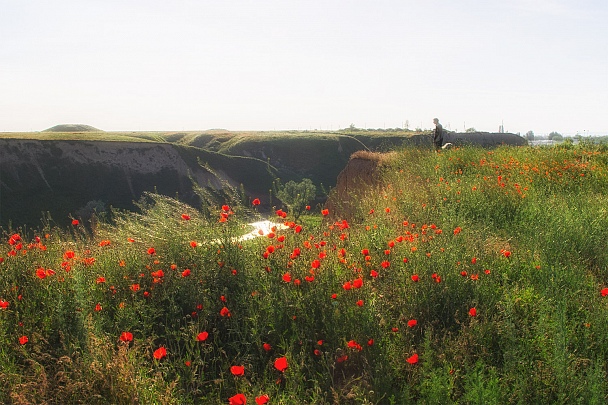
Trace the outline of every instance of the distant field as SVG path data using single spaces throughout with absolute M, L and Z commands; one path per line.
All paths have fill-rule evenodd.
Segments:
M 216 129 L 204 131 L 120 131 L 112 132 L 96 131 L 0 133 L 3 146 L 0 150 L 0 170 L 3 176 L 0 186 L 0 226 L 6 226 L 11 220 L 16 227 L 27 223 L 34 227 L 39 223 L 42 211 L 49 210 L 54 218 L 67 220 L 70 213 L 80 212 L 85 206 L 101 202 L 106 206 L 131 208 L 143 191 L 154 191 L 171 196 L 178 194 L 183 201 L 195 203 L 191 173 L 197 173 L 198 188 L 219 187 L 216 180 L 212 186 L 208 185 L 208 170 L 234 186 L 245 189 L 245 198 L 258 198 L 271 195 L 277 183 L 310 179 L 317 188 L 316 204 L 322 204 L 353 153 L 361 150 L 386 151 L 408 146 L 431 150 L 431 132 L 381 131 L 232 131 Z M 491 147 L 504 140 L 516 144 L 524 139 L 511 134 L 460 134 L 480 143 Z M 178 155 L 165 168 L 164 172 L 152 174 L 149 169 L 168 159 L 175 151 Z M 271 209 L 277 202 L 269 197 L 266 208 Z M 119 153 L 122 158 L 115 160 L 105 158 Z M 147 161 L 142 162 L 142 154 L 150 154 Z

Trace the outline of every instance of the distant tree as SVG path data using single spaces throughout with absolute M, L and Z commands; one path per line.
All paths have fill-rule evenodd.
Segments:
M 534 132 L 531 130 L 527 132 L 525 138 L 529 141 L 534 141 Z
M 470 128 L 466 129 L 465 133 L 466 132 L 469 133 L 473 133 L 478 131 L 473 127 Z
M 310 201 L 314 199 L 316 195 L 316 187 L 310 179 L 306 178 L 297 184 L 295 181 L 290 181 L 282 186 L 278 184 L 278 189 L 276 193 L 276 197 L 285 204 L 289 212 L 293 215 L 296 222 L 299 218 L 299 217 L 305 210 Z
M 548 139 L 551 140 L 559 142 L 563 141 L 563 137 L 560 133 L 553 131 L 548 135 Z

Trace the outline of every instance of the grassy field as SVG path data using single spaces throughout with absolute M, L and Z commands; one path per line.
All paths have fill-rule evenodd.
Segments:
M 231 201 L 212 201 L 197 209 L 152 193 L 140 202 L 140 213 L 115 213 L 110 223 L 98 223 L 92 232 L 79 222 L 66 229 L 42 227 L 36 234 L 6 234 L 0 252 L 0 402 L 11 404 L 39 403 L 288 404 L 404 404 L 606 403 L 608 396 L 608 251 L 608 148 L 589 144 L 549 148 L 501 147 L 490 151 L 471 147 L 440 152 L 406 148 L 392 154 L 383 171 L 379 188 L 358 191 L 357 221 L 346 222 L 337 212 L 324 212 L 317 206 L 297 224 L 278 216 L 271 218 L 288 224 L 287 229 L 239 243 L 238 236 L 248 231 L 245 224 L 261 218 L 255 206 L 240 206 L 238 194 Z

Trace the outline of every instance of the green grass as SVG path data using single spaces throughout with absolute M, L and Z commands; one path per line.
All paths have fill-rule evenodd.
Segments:
M 99 223 L 92 234 L 81 224 L 65 228 L 46 228 L 17 240 L 8 234 L 0 248 L 0 301 L 9 303 L 0 312 L 0 403 L 228 403 L 230 398 L 242 392 L 250 403 L 267 393 L 271 404 L 542 403 L 605 403 L 607 398 L 608 298 L 600 293 L 608 284 L 608 254 L 604 251 L 608 233 L 608 154 L 600 145 L 556 148 L 462 148 L 438 153 L 410 148 L 391 155 L 382 171 L 379 188 L 358 191 L 356 221 L 333 212 L 323 218 L 318 207 L 301 217 L 301 232 L 294 225 L 273 235 L 240 242 L 234 239 L 248 230 L 244 224 L 260 218 L 254 207 L 239 205 L 237 193 L 224 211 L 219 202 L 196 209 L 167 197 L 151 195 L 141 203 L 139 213 L 115 212 L 111 223 Z M 282 372 L 273 367 L 276 359 L 286 357 L 289 367 Z M 231 375 L 231 366 L 244 366 L 244 376 Z M 152 353 L 163 346 L 168 354 L 157 360 Z M 120 341 L 122 332 L 133 333 L 133 342 Z M 201 331 L 209 334 L 203 342 L 196 339 Z

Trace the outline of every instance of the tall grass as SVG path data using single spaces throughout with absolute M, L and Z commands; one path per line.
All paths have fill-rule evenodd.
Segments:
M 307 215 L 301 228 L 286 218 L 288 228 L 251 240 L 240 240 L 248 222 L 259 217 L 255 209 L 231 201 L 194 208 L 160 195 L 150 195 L 140 203 L 138 213 L 115 213 L 111 220 L 97 225 L 92 234 L 80 223 L 68 229 L 42 229 L 35 235 L 7 234 L 0 250 L 0 403 L 238 403 L 240 393 L 251 403 L 263 403 L 266 394 L 272 404 L 535 403 L 605 403 L 607 394 L 608 310 L 602 291 L 608 284 L 607 156 L 605 151 L 590 145 L 580 148 L 500 148 L 490 151 L 473 147 L 440 152 L 403 149 L 385 159 L 378 187 L 358 191 L 357 222 L 344 220 L 336 213 Z M 276 359 L 287 359 L 287 369 L 274 367 Z M 244 366 L 241 374 L 231 366 Z

